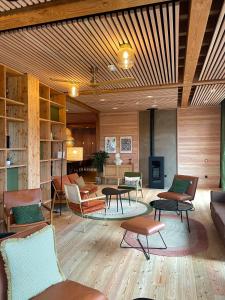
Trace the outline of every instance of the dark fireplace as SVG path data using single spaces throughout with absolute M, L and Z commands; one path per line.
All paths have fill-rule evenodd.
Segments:
M 160 188 L 158 189 L 164 188 L 164 157 L 149 156 L 149 187 L 152 188 Z
M 154 123 L 155 113 L 155 109 L 150 109 L 150 148 L 149 167 L 149 187 L 159 189 L 164 188 L 164 157 L 154 156 Z

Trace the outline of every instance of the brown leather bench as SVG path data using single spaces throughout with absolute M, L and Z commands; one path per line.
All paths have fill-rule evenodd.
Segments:
M 128 220 L 123 222 L 120 226 L 125 229 L 125 233 L 124 234 L 121 242 L 120 245 L 121 248 L 134 248 L 139 249 L 141 248 L 147 260 L 149 260 L 150 256 L 149 249 L 167 249 L 166 243 L 165 242 L 160 232 L 160 230 L 164 228 L 165 224 L 161 222 L 153 220 L 148 216 L 140 216 Z M 148 240 L 148 236 L 158 232 L 162 240 L 165 247 L 161 248 L 150 248 L 149 245 Z M 137 234 L 137 240 L 140 246 L 140 247 L 123 246 L 123 242 L 126 236 L 127 232 L 128 231 L 133 232 Z M 146 236 L 147 247 L 145 248 L 148 250 L 148 254 L 146 251 L 144 247 L 139 238 L 139 235 L 143 235 Z
M 107 300 L 107 298 L 100 292 L 92 288 L 83 285 L 73 281 L 67 280 L 51 286 L 44 291 L 40 294 L 32 298 L 34 300 L 63 300 L 61 299 L 70 300 Z M 7 300 L 7 278 L 4 267 L 4 263 L 1 254 L 0 257 L 0 300 Z M 40 225 L 18 233 L 6 238 L 21 238 L 25 237 L 46 226 L 46 224 Z M 0 239 L 0 244 L 4 239 Z

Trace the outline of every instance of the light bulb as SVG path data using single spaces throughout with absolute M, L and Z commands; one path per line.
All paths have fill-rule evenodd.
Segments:
M 119 48 L 117 60 L 118 62 L 118 66 L 123 69 L 128 69 L 132 67 L 133 67 L 135 59 L 134 55 L 134 51 L 131 47 L 130 44 L 127 43 L 120 45 L 120 50 Z
M 74 98 L 75 97 L 79 96 L 79 89 L 77 84 L 72 84 L 70 87 L 68 92 L 69 96 Z

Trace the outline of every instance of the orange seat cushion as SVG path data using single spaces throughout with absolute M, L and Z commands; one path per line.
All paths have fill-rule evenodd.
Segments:
M 165 227 L 165 224 L 161 222 L 153 220 L 147 216 L 139 216 L 141 217 L 136 217 L 129 220 L 125 221 L 121 224 L 121 227 L 127 230 L 138 234 L 147 235 L 147 236 L 153 234 L 157 232 Z
M 87 201 L 89 202 L 82 203 L 82 207 L 83 213 L 89 213 L 100 210 L 105 209 L 105 202 L 100 200 L 93 200 L 91 201 Z M 75 203 L 71 203 L 70 201 L 69 206 L 71 209 L 72 210 L 81 213 L 80 205 Z
M 157 195 L 157 196 L 162 199 L 173 200 L 179 201 L 183 201 L 192 200 L 192 196 L 187 194 L 183 194 L 172 192 L 162 192 Z
M 77 173 L 75 173 L 67 175 L 69 179 L 71 184 L 76 184 L 76 180 L 80 177 L 79 176 Z
M 61 190 L 61 176 L 54 176 L 53 180 L 56 190 Z M 71 184 L 71 183 L 67 175 L 63 175 L 65 176 L 62 176 L 62 189 L 64 192 L 64 185 L 67 184 Z

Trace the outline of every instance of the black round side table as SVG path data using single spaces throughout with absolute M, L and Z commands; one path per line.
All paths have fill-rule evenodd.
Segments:
M 121 195 L 129 192 L 128 191 L 127 189 L 121 190 L 123 189 L 117 189 L 109 187 L 107 187 L 102 189 L 102 194 L 106 196 L 106 199 L 108 207 L 110 207 L 111 198 L 112 196 L 116 196 L 117 204 L 117 213 L 118 211 L 118 200 L 120 201 L 121 209 L 123 215 L 123 208 Z

